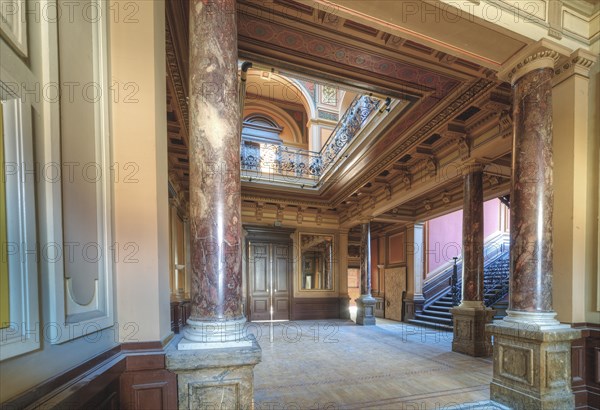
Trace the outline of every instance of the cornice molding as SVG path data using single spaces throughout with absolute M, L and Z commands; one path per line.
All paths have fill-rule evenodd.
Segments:
M 588 78 L 592 67 L 598 60 L 597 56 L 590 52 L 582 49 L 578 49 L 570 55 L 567 61 L 555 69 L 555 85 L 575 74 Z
M 471 102 L 480 94 L 495 85 L 495 83 L 484 79 L 480 79 L 471 87 L 466 90 L 457 98 L 449 104 L 429 121 L 415 132 L 404 140 L 400 145 L 388 152 L 386 156 L 377 162 L 368 172 L 344 189 L 340 191 L 332 203 L 335 207 L 358 189 L 363 186 L 370 180 L 374 178 L 385 169 L 390 167 L 394 162 L 404 154 L 421 139 L 427 135 L 432 130 L 450 118 L 466 104 Z
M 173 34 L 168 19 L 165 21 L 166 39 L 166 49 L 165 47 L 168 72 L 169 76 L 171 79 L 174 87 L 179 108 L 183 118 L 185 128 L 189 131 L 189 114 L 186 91 L 183 82 L 184 76 L 179 63 L 175 49 L 173 39 Z

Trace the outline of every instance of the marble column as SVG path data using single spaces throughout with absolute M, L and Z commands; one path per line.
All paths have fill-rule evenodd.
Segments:
M 348 294 L 348 229 L 341 229 L 338 231 L 339 237 L 339 250 L 338 255 L 339 277 L 339 290 L 340 319 L 350 319 L 350 315 L 349 306 L 350 298 Z
M 571 340 L 580 337 L 580 332 L 558 322 L 552 304 L 553 244 L 553 183 L 552 80 L 555 65 L 562 63 L 569 52 L 545 39 L 529 46 L 510 61 L 500 77 L 511 82 L 513 89 L 513 170 L 511 192 L 511 266 L 509 308 L 505 318 L 485 327 L 494 337 L 494 364 L 491 399 L 514 408 L 539 409 L 565 409 L 574 407 L 574 399 L 571 389 Z
M 246 320 L 242 308 L 241 192 L 240 175 L 240 126 L 241 116 L 238 108 L 238 70 L 235 1 L 227 0 L 212 2 L 193 0 L 190 4 L 190 145 L 189 150 L 190 172 L 189 192 L 190 202 L 192 282 L 191 296 L 192 302 L 190 318 L 184 332 L 186 340 L 201 342 L 217 342 L 240 341 Z
M 403 301 L 405 305 L 405 309 L 403 321 L 407 322 L 415 317 L 416 314 L 421 312 L 425 301 L 423 293 L 424 259 L 424 223 L 416 223 L 407 228 L 406 242 L 407 244 L 407 288 L 406 295 Z
M 360 325 L 376 325 L 376 320 L 374 314 L 374 309 L 376 301 L 371 294 L 371 252 L 370 221 L 365 221 L 361 223 L 361 237 L 360 260 L 361 284 L 361 296 L 356 300 L 357 308 L 357 312 L 356 323 Z
M 241 408 L 251 407 L 253 398 L 253 366 L 260 361 L 261 351 L 256 341 L 244 334 L 245 319 L 242 302 L 242 260 L 240 160 L 241 113 L 239 109 L 236 0 L 190 0 L 190 94 L 189 98 L 190 118 L 190 142 L 189 153 L 190 173 L 189 194 L 190 198 L 191 274 L 191 314 L 177 348 L 168 350 L 166 360 L 168 369 L 178 373 L 179 409 L 214 407 Z
M 484 245 L 483 224 L 484 220 L 483 207 L 483 166 L 476 162 L 469 162 L 463 166 L 463 223 L 462 246 L 462 296 L 460 306 L 450 309 L 453 317 L 453 351 L 468 354 L 474 356 L 489 356 L 492 352 L 490 336 L 485 334 L 485 325 L 493 319 L 494 311 L 485 307 L 484 302 Z

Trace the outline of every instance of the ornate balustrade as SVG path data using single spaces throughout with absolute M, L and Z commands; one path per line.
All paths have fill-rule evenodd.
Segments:
M 273 144 L 259 144 L 242 142 L 241 151 L 241 161 L 242 175 L 250 177 L 254 175 L 269 179 L 273 179 L 273 177 L 278 177 L 284 180 L 289 179 L 307 179 L 318 180 L 320 173 L 320 162 L 317 153 L 283 145 Z
M 367 95 L 362 95 L 355 98 L 336 127 L 327 141 L 319 152 L 319 159 L 321 162 L 321 175 L 323 175 L 338 158 L 345 149 L 371 116 L 377 109 L 380 103 L 379 99 L 371 97 Z
M 364 95 L 355 98 L 319 153 L 279 144 L 260 143 L 243 140 L 241 146 L 241 163 L 242 175 L 250 178 L 254 176 L 263 179 L 289 181 L 293 180 L 302 181 L 309 180 L 314 182 L 318 181 L 341 156 L 349 144 L 364 126 L 372 118 L 380 103 L 379 99 Z

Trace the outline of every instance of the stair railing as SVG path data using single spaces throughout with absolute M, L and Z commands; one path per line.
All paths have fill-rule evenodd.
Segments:
M 507 255 L 496 261 L 485 273 L 484 292 L 485 305 L 489 307 L 493 305 L 507 295 L 509 291 L 509 279 L 510 269 L 508 265 L 508 255 Z

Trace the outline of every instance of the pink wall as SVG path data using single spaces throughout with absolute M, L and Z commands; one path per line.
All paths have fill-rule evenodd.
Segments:
M 460 210 L 428 221 L 428 249 L 425 251 L 428 258 L 428 263 L 429 271 L 435 270 L 438 267 L 451 260 L 455 256 L 459 256 L 461 252 L 462 242 L 462 210 Z
M 500 207 L 501 203 L 498 199 L 494 199 L 484 203 L 484 239 L 501 229 L 500 224 Z
M 462 246 L 462 210 L 460 210 L 428 221 L 428 250 L 425 252 L 428 259 L 428 272 L 430 272 L 447 262 L 451 261 L 454 256 L 460 257 Z M 484 203 L 484 238 L 500 230 L 500 208 L 501 204 L 498 199 L 493 199 Z

